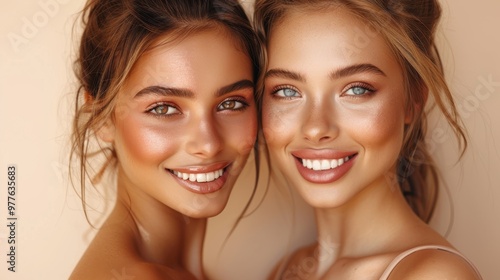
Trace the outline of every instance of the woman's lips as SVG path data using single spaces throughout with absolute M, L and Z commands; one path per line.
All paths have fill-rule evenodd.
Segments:
M 292 153 L 295 158 L 295 162 L 298 170 L 302 177 L 306 180 L 313 183 L 322 184 L 331 183 L 343 177 L 351 168 L 357 156 L 356 152 L 325 151 L 323 150 L 307 150 L 305 151 L 300 151 Z
M 206 194 L 216 192 L 222 188 L 227 180 L 230 168 L 230 164 L 226 163 L 224 164 L 218 164 L 207 167 L 199 167 L 172 169 L 166 169 L 178 183 L 189 191 L 200 194 Z
M 224 169 L 220 169 L 212 172 L 202 173 L 191 173 L 181 172 L 173 170 L 172 173 L 178 177 L 184 180 L 188 180 L 192 182 L 211 182 L 217 179 L 221 176 L 223 175 Z

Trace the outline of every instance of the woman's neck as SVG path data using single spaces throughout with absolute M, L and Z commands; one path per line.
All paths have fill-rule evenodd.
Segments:
M 134 234 L 131 237 L 144 261 L 173 268 L 181 267 L 191 273 L 198 279 L 205 279 L 202 267 L 202 250 L 206 227 L 207 219 L 205 218 L 196 219 L 187 217 L 167 206 L 143 192 L 132 187 L 126 181 L 118 178 L 118 199 L 114 214 L 125 216 L 133 229 Z
M 391 187 L 386 180 L 380 180 L 367 187 L 353 197 L 345 204 L 336 208 L 320 209 L 315 209 L 318 231 L 318 244 L 315 252 L 320 260 L 318 270 L 326 270 L 340 258 L 352 258 L 375 255 L 384 252 L 391 251 L 393 245 L 403 230 L 408 228 L 409 224 L 418 225 L 422 224 L 414 214 L 407 204 L 398 187 Z

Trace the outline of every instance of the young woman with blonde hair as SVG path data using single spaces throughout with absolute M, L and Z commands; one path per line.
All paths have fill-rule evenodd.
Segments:
M 256 0 L 254 24 L 263 47 L 266 51 L 264 67 L 259 84 L 262 106 L 262 126 L 273 170 L 280 173 L 315 210 L 318 234 L 316 243 L 284 258 L 273 273 L 273 279 L 481 279 L 473 265 L 444 238 L 427 225 L 435 205 L 438 185 L 437 172 L 425 144 L 427 104 L 432 103 L 444 115 L 463 150 L 466 146 L 466 137 L 449 89 L 445 81 L 434 39 L 435 30 L 441 11 L 437 1 L 343 0 Z

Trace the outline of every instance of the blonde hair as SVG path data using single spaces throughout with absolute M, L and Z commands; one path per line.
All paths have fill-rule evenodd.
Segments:
M 78 159 L 80 190 L 83 208 L 88 219 L 85 200 L 86 178 L 90 179 L 93 184 L 99 180 L 107 168 L 116 162 L 116 155 L 112 146 L 102 147 L 96 136 L 96 131 L 112 116 L 116 108 L 116 96 L 134 65 L 144 52 L 158 44 L 158 40 L 168 36 L 168 40 L 175 40 L 206 29 L 215 28 L 223 29 L 236 41 L 238 45 L 252 60 L 254 80 L 258 77 L 259 67 L 258 58 L 260 50 L 250 23 L 243 9 L 236 0 L 149 0 L 145 1 L 123 0 L 89 0 L 83 9 L 82 18 L 84 29 L 79 47 L 78 56 L 74 66 L 79 85 L 76 96 L 75 115 L 73 120 L 72 145 L 70 156 L 70 163 Z M 92 168 L 91 158 L 96 155 L 100 155 L 105 152 L 106 162 L 97 168 Z M 92 145 L 94 140 L 98 145 L 94 151 Z
M 406 126 L 403 146 L 399 156 L 395 178 L 407 201 L 417 215 L 423 220 L 428 222 L 433 214 L 437 197 L 439 181 L 436 168 L 426 146 L 425 140 L 428 113 L 424 109 L 428 97 L 433 97 L 435 104 L 445 117 L 457 139 L 462 156 L 467 146 L 466 133 L 454 103 L 452 95 L 444 77 L 441 60 L 434 41 L 436 29 L 441 13 L 440 4 L 435 0 L 415 1 L 407 0 L 272 0 L 256 0 L 254 19 L 254 24 L 261 46 L 264 51 L 261 62 L 265 69 L 267 61 L 265 49 L 274 26 L 279 23 L 291 9 L 325 8 L 332 5 L 346 9 L 373 28 L 383 37 L 399 61 L 403 71 L 405 81 L 406 101 L 407 108 L 413 117 L 411 123 Z M 266 71 L 262 71 L 258 85 L 258 95 L 261 96 L 263 91 L 263 76 Z

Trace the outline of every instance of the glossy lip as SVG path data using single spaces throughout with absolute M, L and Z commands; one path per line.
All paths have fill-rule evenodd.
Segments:
M 296 166 L 299 172 L 304 179 L 312 183 L 323 184 L 331 183 L 338 180 L 346 174 L 351 169 L 357 157 L 357 153 L 352 151 L 324 150 L 316 150 L 308 149 L 306 150 L 301 150 L 292 152 Z M 349 156 L 349 160 L 340 166 L 329 170 L 312 170 L 303 166 L 302 159 L 326 159 L 328 160 L 345 158 Z
M 165 168 L 165 169 L 178 183 L 180 185 L 189 191 L 199 194 L 206 194 L 213 193 L 221 189 L 224 185 L 227 180 L 232 163 L 223 162 L 204 166 L 194 166 L 171 169 Z M 173 172 L 175 170 L 184 173 L 204 173 L 213 172 L 220 169 L 223 169 L 223 174 L 218 178 L 210 182 L 193 182 L 188 180 L 184 180 L 176 176 Z
M 206 173 L 211 172 L 228 167 L 228 166 L 232 164 L 228 162 L 217 162 L 219 163 L 215 163 L 204 165 L 191 166 L 181 167 L 177 167 L 173 169 L 168 168 L 169 171 L 178 171 L 184 173 Z

